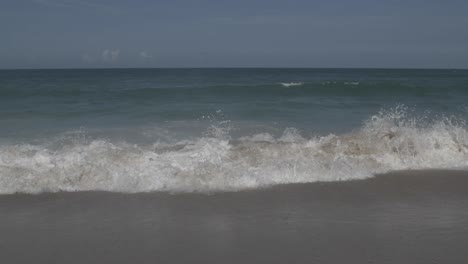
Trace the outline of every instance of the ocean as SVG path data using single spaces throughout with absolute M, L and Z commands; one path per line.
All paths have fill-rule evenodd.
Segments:
M 468 70 L 305 69 L 96 69 L 92 70 L 0 70 L 0 194 L 98 190 L 120 192 L 215 192 L 262 188 L 279 184 L 354 180 L 372 177 L 376 174 L 398 170 L 419 169 L 466 169 L 468 165 Z
M 466 263 L 468 236 L 468 70 L 363 69 L 85 69 L 49 70 L 0 70 L 0 262 L 11 263 L 368 263 Z

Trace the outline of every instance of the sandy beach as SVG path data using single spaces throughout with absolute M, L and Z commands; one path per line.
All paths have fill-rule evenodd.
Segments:
M 50 193 L 35 195 L 16 194 L 0 196 L 0 254 L 6 263 L 287 263 L 464 263 L 468 257 L 466 249 L 468 242 L 468 171 L 407 171 L 391 173 L 364 180 L 343 182 L 290 185 L 283 185 L 265 189 L 239 192 L 206 194 L 179 194 L 157 193 L 124 194 L 100 192 Z

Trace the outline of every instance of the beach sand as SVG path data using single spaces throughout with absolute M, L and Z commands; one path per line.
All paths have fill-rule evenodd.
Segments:
M 406 171 L 386 174 L 365 180 L 341 182 L 283 185 L 265 189 L 227 193 L 203 194 L 183 194 L 149 193 L 128 194 L 99 192 L 47 193 L 36 195 L 17 194 L 0 196 L 0 263 L 358 263 L 468 263 L 468 171 Z

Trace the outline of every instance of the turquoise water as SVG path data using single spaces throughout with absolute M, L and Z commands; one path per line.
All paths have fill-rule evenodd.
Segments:
M 281 130 L 290 126 L 312 133 L 343 132 L 360 126 L 364 120 L 382 109 L 394 107 L 401 103 L 415 111 L 429 111 L 435 114 L 466 114 L 468 94 L 468 71 L 456 70 L 349 70 L 327 69 L 133 69 L 119 70 L 46 70 L 0 71 L 0 123 L 3 128 L 0 135 L 9 138 L 34 136 L 38 133 L 57 133 L 77 129 L 96 130 L 138 128 L 153 126 L 170 126 L 171 122 L 189 122 L 188 127 L 182 126 L 178 129 L 188 129 L 208 115 L 240 123 L 238 128 L 264 126 Z M 295 83 L 303 85 L 285 87 L 281 83 Z
M 0 70 L 0 176 L 3 181 L 3 192 L 19 191 L 68 190 L 98 189 L 130 191 L 165 190 L 233 190 L 289 182 L 304 182 L 368 177 L 378 172 L 396 169 L 466 167 L 466 122 L 468 114 L 468 70 L 305 69 L 95 69 L 88 70 Z M 75 177 L 84 173 L 79 166 L 92 168 L 88 173 L 92 179 L 85 183 Z M 142 169 L 138 175 L 128 176 L 130 168 Z M 338 168 L 334 168 L 336 159 L 347 160 Z M 22 177 L 33 177 L 32 181 L 15 182 Z M 154 161 L 159 164 L 142 164 L 140 159 Z M 117 171 L 110 171 L 111 166 L 122 167 Z M 92 163 L 99 158 L 105 165 Z M 421 149 L 431 143 L 433 149 Z M 111 184 L 102 178 L 113 178 Z M 38 181 L 52 177 L 47 183 Z

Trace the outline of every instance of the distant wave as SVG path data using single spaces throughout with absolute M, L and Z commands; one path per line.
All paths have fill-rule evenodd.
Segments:
M 358 85 L 361 83 L 359 82 L 346 82 L 343 84 L 348 85 Z
M 382 81 L 342 82 L 344 81 L 334 80 L 336 81 L 298 82 L 289 82 L 281 83 L 277 82 L 265 83 L 241 83 L 235 84 L 231 83 L 221 84 L 192 84 L 188 86 L 152 86 L 124 88 L 120 89 L 103 88 L 95 89 L 91 87 L 71 88 L 58 86 L 50 87 L 46 89 L 37 89 L 31 90 L 12 87 L 5 87 L 0 90 L 0 97 L 6 101 L 17 100 L 21 100 L 26 97 L 32 99 L 40 99 L 46 97 L 60 99 L 74 100 L 78 98 L 85 100 L 89 100 L 89 98 L 107 98 L 107 102 L 112 101 L 122 102 L 128 100 L 149 100 L 153 101 L 157 100 L 166 101 L 172 98 L 179 98 L 194 94 L 210 96 L 220 95 L 225 96 L 248 96 L 263 95 L 294 96 L 300 95 L 309 96 L 327 96 L 331 95 L 336 96 L 374 96 L 399 95 L 403 96 L 445 94 L 467 96 L 468 90 L 462 85 L 447 87 L 443 89 L 437 86 L 423 86 L 419 85 L 415 86 L 404 82 Z M 288 89 L 289 93 L 285 93 L 285 88 L 295 88 L 293 89 Z
M 302 82 L 292 82 L 288 83 L 280 83 L 281 85 L 285 87 L 300 86 L 304 85 L 304 83 Z
M 5 194 L 20 192 L 27 193 L 98 190 L 118 192 L 145 192 L 150 191 L 195 192 L 232 191 L 290 183 L 305 183 L 321 181 L 340 181 L 369 178 L 378 173 L 406 169 L 417 169 L 468 168 L 468 129 L 464 120 L 441 119 L 430 123 L 426 123 L 406 117 L 405 110 L 395 109 L 370 117 L 359 130 L 349 134 L 306 138 L 293 128 L 286 129 L 281 137 L 275 137 L 267 132 L 232 140 L 227 126 L 212 126 L 203 137 L 169 144 L 156 142 L 145 146 L 106 140 L 92 140 L 78 139 L 67 142 L 57 148 L 44 145 L 21 144 L 0 146 L 0 193 Z

